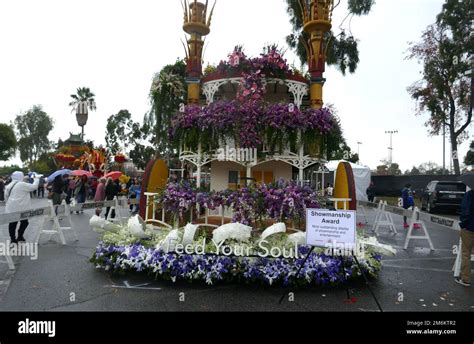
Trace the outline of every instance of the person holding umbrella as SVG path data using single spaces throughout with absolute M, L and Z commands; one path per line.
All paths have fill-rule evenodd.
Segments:
M 74 194 L 77 202 L 79 204 L 85 203 L 87 199 L 88 191 L 88 179 L 87 175 L 83 175 L 76 181 Z M 83 213 L 83 211 L 80 212 Z
M 5 189 L 6 205 L 5 213 L 9 213 L 31 209 L 31 193 L 37 190 L 41 175 L 34 175 L 34 179 L 33 183 L 25 182 L 25 177 L 22 171 L 16 171 L 11 175 L 12 181 Z M 16 235 L 16 229 L 19 222 L 13 222 L 9 224 L 9 234 L 11 239 L 11 243 L 14 244 L 25 241 L 24 234 L 30 222 L 26 219 L 20 221 L 20 224 L 18 232 L 18 238 Z
M 468 186 L 470 190 L 465 193 L 461 207 L 460 223 L 459 224 L 461 228 L 460 234 L 461 242 L 461 272 L 460 276 L 455 277 L 455 282 L 464 286 L 470 286 L 471 274 L 471 256 L 474 245 L 474 173 L 469 173 L 460 177 L 461 181 Z
M 59 175 L 58 175 L 54 178 L 53 182 L 52 187 L 51 193 L 52 191 L 52 197 L 53 205 L 57 206 L 61 204 L 62 199 L 61 198 L 64 191 L 64 185 L 63 176 Z

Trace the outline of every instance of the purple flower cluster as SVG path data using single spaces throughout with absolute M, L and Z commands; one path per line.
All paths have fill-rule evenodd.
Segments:
M 235 222 L 240 223 L 251 226 L 253 221 L 258 217 L 263 215 L 262 209 L 259 209 L 257 206 L 259 197 L 261 196 L 256 188 L 248 188 L 246 187 L 239 190 L 233 192 L 228 195 L 224 204 L 229 207 L 233 210 L 233 216 L 232 221 Z
M 192 281 L 203 281 L 209 285 L 219 281 L 251 283 L 261 283 L 267 285 L 320 285 L 337 285 L 343 283 L 347 280 L 359 278 L 361 273 L 352 258 L 345 258 L 343 262 L 339 258 L 316 253 L 312 253 L 298 275 L 296 273 L 303 262 L 303 258 L 294 259 L 276 258 L 257 258 L 235 257 L 208 255 L 179 255 L 172 253 L 165 253 L 154 248 L 148 248 L 138 243 L 130 246 L 114 246 L 100 242 L 91 260 L 98 268 L 114 272 L 129 272 L 133 271 L 147 273 L 155 277 L 175 282 L 179 280 Z M 380 257 L 372 256 L 371 259 L 361 261 L 362 270 L 372 277 L 376 277 L 379 270 L 379 264 L 372 265 L 370 261 L 380 262 Z M 308 248 L 300 247 L 300 256 L 308 254 Z
M 316 194 L 309 186 L 301 186 L 294 182 L 286 182 L 281 180 L 275 183 L 259 185 L 252 187 L 247 187 L 234 191 L 229 190 L 218 192 L 201 192 L 192 188 L 189 183 L 169 184 L 165 191 L 157 200 L 164 208 L 166 212 L 177 213 L 181 216 L 198 204 L 202 207 L 214 210 L 222 206 L 226 206 L 232 209 L 234 215 L 232 220 L 250 226 L 258 220 L 269 219 L 275 221 L 297 221 L 305 218 L 306 208 L 320 208 Z
M 263 196 L 265 209 L 269 218 L 279 221 L 296 220 L 300 220 L 305 218 L 307 208 L 320 208 L 317 198 L 317 194 L 308 186 L 300 186 L 294 181 L 288 183 L 282 180 L 281 180 L 276 183 L 268 185 L 263 185 L 259 187 L 259 191 Z
M 197 194 L 189 182 L 182 182 L 180 183 L 169 183 L 166 188 L 159 196 L 157 200 L 164 208 L 168 212 L 172 214 L 178 214 L 181 219 L 185 213 L 190 210 L 196 205 Z
M 228 55 L 228 61 L 221 61 L 217 67 L 217 70 L 222 73 L 242 72 L 248 74 L 257 73 L 263 77 L 284 77 L 292 74 L 292 73 L 286 59 L 284 59 L 283 54 L 277 46 L 273 45 L 266 48 L 263 53 L 261 53 L 259 57 L 252 58 L 248 58 L 244 52 L 242 46 L 236 46 L 231 54 Z
M 252 60 L 254 69 L 261 70 L 264 75 L 268 77 L 282 77 L 290 73 L 290 69 L 286 59 L 283 58 L 283 54 L 275 44 L 266 48 L 264 53 L 262 53 L 259 57 Z
M 237 95 L 237 99 L 242 102 L 251 101 L 262 101 L 266 92 L 265 86 L 263 82 L 263 75 L 261 70 L 257 70 L 249 73 L 242 73 L 243 81 L 239 88 Z
M 232 53 L 228 55 L 228 61 L 223 61 L 218 65 L 217 70 L 222 73 L 240 73 L 244 80 L 240 86 L 237 95 L 237 99 L 242 102 L 248 102 L 263 101 L 266 90 L 264 82 L 264 78 L 271 77 L 283 78 L 292 74 L 286 60 L 280 51 L 277 46 L 270 46 L 258 57 L 251 59 L 247 58 L 241 46 L 237 46 Z
M 329 109 L 325 108 L 321 109 L 306 109 L 304 116 L 308 126 L 312 129 L 324 134 L 330 133 L 333 128 L 334 123 L 334 119 Z
M 334 125 L 334 119 L 328 109 L 308 109 L 301 111 L 292 104 L 269 104 L 258 101 L 239 102 L 235 101 L 218 101 L 206 107 L 201 107 L 194 105 L 186 106 L 183 112 L 178 113 L 172 121 L 169 134 L 171 140 L 178 140 L 183 144 L 195 146 L 200 138 L 212 138 L 216 147 L 218 138 L 229 137 L 236 138 L 240 146 L 246 148 L 257 148 L 266 139 L 270 146 L 273 146 L 275 137 L 280 137 L 281 141 L 289 140 L 289 135 L 295 136 L 297 131 L 308 132 L 315 131 L 324 135 L 330 133 Z

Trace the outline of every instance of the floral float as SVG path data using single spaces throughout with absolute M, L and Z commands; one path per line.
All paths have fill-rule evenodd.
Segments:
M 125 226 L 113 225 L 96 217 L 91 219 L 91 226 L 98 231 L 105 232 L 91 260 L 97 268 L 117 273 L 138 272 L 160 279 L 176 282 L 180 280 L 189 282 L 200 281 L 210 285 L 219 282 L 256 283 L 268 285 L 333 286 L 362 277 L 362 273 L 353 257 L 340 258 L 332 255 L 326 249 L 318 249 L 312 253 L 299 274 L 295 275 L 310 250 L 301 241 L 301 235 L 296 239 L 285 233 L 277 232 L 262 239 L 263 235 L 251 232 L 251 228 L 235 229 L 233 234 L 223 232 L 232 230 L 228 228 L 214 230 L 213 234 L 197 230 L 191 225 L 178 229 L 156 228 L 150 225 L 145 226 L 137 231 L 135 227 L 138 221 L 133 219 Z M 375 279 L 381 267 L 381 254 L 393 253 L 393 249 L 379 244 L 374 238 L 370 241 L 359 236 L 361 247 L 357 254 L 360 265 L 364 273 Z M 185 242 L 186 234 L 190 229 L 195 231 L 190 242 Z M 247 227 L 239 224 L 230 224 L 225 226 L 233 225 Z
M 98 268 L 108 271 L 125 273 L 133 271 L 147 274 L 154 277 L 175 282 L 179 280 L 200 281 L 211 284 L 221 281 L 249 283 L 260 283 L 268 285 L 336 285 L 348 280 L 357 279 L 362 276 L 354 258 L 349 256 L 342 259 L 326 249 L 317 249 L 311 255 L 298 276 L 296 274 L 310 248 L 305 246 L 305 232 L 296 231 L 290 232 L 286 225 L 287 221 L 302 221 L 306 208 L 318 208 L 319 204 L 315 193 L 310 188 L 280 181 L 273 184 L 253 187 L 235 191 L 205 192 L 194 189 L 187 183 L 170 184 L 157 199 L 167 213 L 175 214 L 177 218 L 186 219 L 187 213 L 198 205 L 212 209 L 222 206 L 230 207 L 234 213 L 233 222 L 213 229 L 204 224 L 188 224 L 179 228 L 170 226 L 155 227 L 146 224 L 138 217 L 133 218 L 124 226 L 113 225 L 95 216 L 90 221 L 91 227 L 103 236 L 91 260 Z M 381 254 L 396 254 L 391 247 L 378 243 L 375 238 L 367 238 L 358 233 L 358 247 L 355 251 L 364 273 L 375 278 L 381 267 Z M 275 223 L 264 228 L 268 220 Z
M 114 159 L 116 163 L 121 164 L 122 164 L 127 161 L 127 159 L 125 155 L 121 153 L 117 154 L 116 154 Z

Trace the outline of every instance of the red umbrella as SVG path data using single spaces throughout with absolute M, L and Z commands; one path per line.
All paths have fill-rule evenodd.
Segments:
M 103 177 L 108 178 L 113 178 L 111 179 L 116 180 L 122 176 L 122 172 L 117 171 L 113 171 L 108 173 Z
M 72 171 L 71 175 L 75 176 L 79 176 L 80 177 L 86 175 L 84 176 L 91 177 L 92 175 L 92 173 L 88 171 L 82 170 L 75 170 L 73 171 Z

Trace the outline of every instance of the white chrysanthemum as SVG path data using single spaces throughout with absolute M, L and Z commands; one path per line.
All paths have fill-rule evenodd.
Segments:
M 283 223 L 277 223 L 269 227 L 263 232 L 261 236 L 261 240 L 263 240 L 273 235 L 280 233 L 286 233 L 286 225 Z
M 250 240 L 252 228 L 248 226 L 238 223 L 230 223 L 222 226 L 213 231 L 213 242 L 219 243 L 225 241 L 229 239 L 233 239 L 239 241 L 246 241 Z

